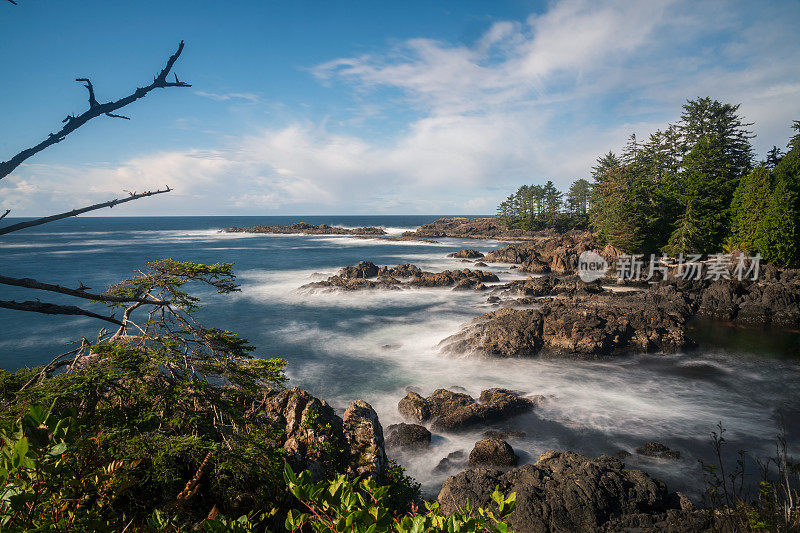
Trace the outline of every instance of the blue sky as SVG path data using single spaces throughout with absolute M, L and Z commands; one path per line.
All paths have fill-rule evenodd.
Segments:
M 72 79 L 89 75 L 101 101 L 117 98 L 150 81 L 183 38 L 187 46 L 174 71 L 193 88 L 158 90 L 125 110 L 131 122 L 101 117 L 32 159 L 0 183 L 0 206 L 18 216 L 42 215 L 169 183 L 175 192 L 132 203 L 102 215 L 421 213 L 489 213 L 517 185 L 552 180 L 562 188 L 587 175 L 596 156 L 619 148 L 631 132 L 643 137 L 677 118 L 684 99 L 703 95 L 742 105 L 741 112 L 753 125 L 759 157 L 774 144 L 785 145 L 792 119 L 800 119 L 800 2 L 653 1 L 649 2 L 566 0 L 551 2 L 502 1 L 414 2 L 214 2 L 200 1 L 126 2 L 19 0 L 20 6 L 0 5 L 0 53 L 4 74 L 0 87 L 0 159 L 7 158 L 59 128 L 65 115 L 86 109 L 86 91 Z

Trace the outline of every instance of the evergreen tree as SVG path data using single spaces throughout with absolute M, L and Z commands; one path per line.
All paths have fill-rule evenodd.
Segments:
M 670 236 L 667 244 L 663 247 L 662 251 L 669 256 L 675 257 L 681 254 L 693 253 L 707 248 L 707 229 L 703 227 L 703 221 L 696 216 L 692 203 L 692 199 L 688 199 L 681 215 L 676 222 L 674 230 Z
M 776 184 L 760 224 L 758 234 L 759 238 L 756 244 L 758 250 L 764 259 L 780 266 L 789 266 L 798 261 L 798 228 L 798 213 L 796 209 L 798 198 L 797 193 L 791 189 L 788 181 L 780 180 Z
M 683 169 L 679 179 L 678 199 L 682 205 L 691 205 L 693 211 L 692 215 L 698 227 L 707 233 L 700 247 L 689 251 L 700 253 L 716 253 L 721 250 L 730 227 L 730 204 L 739 179 L 731 169 L 736 164 L 726 152 L 725 143 L 717 136 L 712 134 L 701 137 L 691 150 L 683 159 L 682 165 Z
M 761 250 L 757 244 L 760 239 L 761 221 L 767 210 L 772 192 L 772 176 L 768 168 L 760 164 L 747 176 L 742 178 L 733 196 L 731 207 L 731 234 L 728 247 L 732 249 L 739 249 L 753 253 Z
M 752 170 L 754 157 L 750 139 L 755 136 L 747 129 L 753 123 L 744 123 L 742 118 L 738 114 L 739 105 L 724 104 L 707 97 L 688 101 L 683 107 L 683 112 L 678 126 L 682 139 L 682 151 L 688 154 L 703 138 L 715 136 L 724 157 L 728 162 L 729 179 L 738 178 L 747 174 Z
M 591 187 L 590 183 L 584 179 L 577 179 L 569 188 L 567 195 L 567 207 L 570 213 L 574 215 L 586 215 L 588 211 L 590 191 Z
M 600 181 L 606 172 L 610 169 L 618 167 L 621 165 L 621 160 L 612 152 L 610 151 L 606 154 L 598 158 L 596 164 L 592 169 L 592 178 L 596 181 Z
M 649 229 L 653 221 L 653 212 L 650 206 L 648 183 L 629 166 L 617 166 L 606 171 L 601 179 L 592 187 L 590 219 L 592 227 L 598 231 L 601 241 L 615 246 L 628 253 L 637 253 L 647 251 L 653 243 L 648 242 Z
M 782 152 L 777 146 L 773 146 L 769 151 L 765 160 L 764 165 L 768 168 L 772 169 L 779 163 L 782 158 L 784 154 Z
M 562 194 L 554 185 L 552 181 L 548 180 L 542 189 L 542 193 L 545 211 L 546 214 L 551 216 L 554 215 L 560 211 L 562 203 Z

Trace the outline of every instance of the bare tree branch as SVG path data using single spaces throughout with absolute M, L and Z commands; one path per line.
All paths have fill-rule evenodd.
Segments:
M 29 278 L 14 278 L 0 275 L 0 284 L 43 290 L 77 297 L 96 301 L 114 303 L 133 303 L 155 305 L 168 305 L 170 302 L 146 298 L 126 297 L 89 293 L 85 291 L 89 288 L 82 286 L 77 289 L 72 289 L 57 285 L 45 283 Z
M 0 220 L 1 220 L 7 216 L 10 212 L 12 210 L 8 209 L 1 215 L 0 216 Z
M 116 199 L 101 203 L 96 204 L 62 213 L 29 221 L 23 222 L 0 228 L 0 235 L 2 235 L 23 229 L 74 216 L 91 211 L 107 207 L 112 208 L 116 205 L 123 203 L 158 194 L 171 192 L 172 190 L 167 186 L 165 190 L 147 191 L 140 193 L 131 193 L 129 197 L 120 199 Z
M 17 5 L 18 5 L 16 1 L 14 0 L 7 0 L 11 3 L 16 6 Z
M 123 323 L 111 316 L 102 315 L 74 306 L 60 305 L 36 301 L 19 302 L 0 300 L 0 308 L 33 312 L 55 315 L 80 315 L 95 318 L 116 324 L 122 326 Z
M 6 177 L 27 159 L 48 147 L 61 141 L 69 134 L 90 120 L 101 115 L 105 115 L 117 118 L 129 118 L 113 113 L 117 110 L 145 96 L 151 91 L 157 88 L 178 87 L 190 87 L 190 84 L 180 81 L 175 74 L 175 82 L 167 81 L 167 77 L 184 48 L 184 41 L 181 41 L 176 52 L 168 60 L 166 65 L 148 86 L 138 88 L 131 94 L 118 100 L 101 104 L 97 102 L 94 93 L 94 89 L 88 78 L 77 78 L 76 81 L 83 81 L 89 93 L 89 110 L 77 116 L 69 115 L 62 121 L 66 124 L 56 133 L 52 133 L 44 140 L 35 146 L 24 150 L 20 152 L 7 161 L 0 162 L 0 179 Z

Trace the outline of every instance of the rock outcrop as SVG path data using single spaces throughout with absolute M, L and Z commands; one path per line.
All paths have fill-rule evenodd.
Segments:
M 431 223 L 423 225 L 410 234 L 418 237 L 431 238 L 443 237 L 489 239 L 517 239 L 532 238 L 532 233 L 528 231 L 519 229 L 509 229 L 496 218 L 477 218 L 454 217 L 439 219 Z
M 650 457 L 672 459 L 676 459 L 680 458 L 680 452 L 676 450 L 672 450 L 664 444 L 656 442 L 649 442 L 635 449 L 637 454 Z
M 523 243 L 509 245 L 487 253 L 483 259 L 486 262 L 512 263 L 520 265 L 519 269 L 524 272 L 539 273 L 552 272 L 558 274 L 574 274 L 578 264 L 578 258 L 581 253 L 594 248 L 595 241 L 592 232 L 573 230 L 565 233 L 559 233 L 550 231 L 537 233 L 532 239 Z
M 344 228 L 322 224 L 310 224 L 303 222 L 298 222 L 290 225 L 282 226 L 266 226 L 232 227 L 226 228 L 220 231 L 228 233 L 258 233 L 281 234 L 330 235 L 376 236 L 387 235 L 383 229 L 378 227 Z
M 386 266 L 378 266 L 369 261 L 360 261 L 357 265 L 343 267 L 337 275 L 330 277 L 326 280 L 303 285 L 300 289 L 309 290 L 335 290 L 350 291 L 366 289 L 396 289 L 414 287 L 451 287 L 456 289 L 486 290 L 484 283 L 500 281 L 495 274 L 486 271 L 465 269 L 457 270 L 447 270 L 440 272 L 426 272 L 411 264 L 403 264 L 392 267 Z
M 386 464 L 382 429 L 377 415 L 370 405 L 362 400 L 356 400 L 347 409 L 343 418 L 339 417 L 328 404 L 299 387 L 271 392 L 265 403 L 265 412 L 285 434 L 283 448 L 286 453 L 286 460 L 297 470 L 308 470 L 314 478 L 321 479 L 334 472 L 345 471 L 352 475 L 376 476 L 381 474 Z
M 686 331 L 686 320 L 690 313 L 690 306 L 675 293 L 673 300 L 665 300 L 663 292 L 647 291 L 635 293 L 604 294 L 567 298 L 554 298 L 543 303 L 541 309 L 519 309 L 505 308 L 480 316 L 460 332 L 442 341 L 441 345 L 444 350 L 455 353 L 477 352 L 501 357 L 542 355 L 557 355 L 580 358 L 591 358 L 610 355 L 627 350 L 672 352 L 693 345 Z
M 345 439 L 348 445 L 348 451 L 349 459 L 347 469 L 349 475 L 366 477 L 377 476 L 383 471 L 387 463 L 387 458 L 385 453 L 383 431 L 376 412 L 368 403 L 361 399 L 357 399 L 351 403 L 342 417 Z
M 543 400 L 541 396 L 531 399 L 505 389 L 491 389 L 483 391 L 477 401 L 468 394 L 439 389 L 426 398 L 415 392 L 408 393 L 398 404 L 398 410 L 405 418 L 419 423 L 432 422 L 431 426 L 434 430 L 452 432 L 463 430 L 480 425 L 503 420 L 532 409 Z
M 680 509 L 679 499 L 668 491 L 663 482 L 651 478 L 642 471 L 626 469 L 621 461 L 605 456 L 594 459 L 576 453 L 549 451 L 541 456 L 537 462 L 506 471 L 483 468 L 467 470 L 447 479 L 437 499 L 444 514 L 451 514 L 468 498 L 477 506 L 489 506 L 491 501 L 490 495 L 496 486 L 505 494 L 516 492 L 516 509 L 509 518 L 509 526 L 519 533 L 536 533 L 590 531 L 599 531 L 612 521 L 644 513 L 650 515 Z
M 484 254 L 473 249 L 463 249 L 459 251 L 450 254 L 446 257 L 465 259 L 472 259 L 483 258 Z
M 470 467 L 509 467 L 516 466 L 519 458 L 514 452 L 513 448 L 504 440 L 492 438 L 486 438 L 476 443 L 472 451 L 470 452 L 468 461 Z
M 429 447 L 432 435 L 428 429 L 423 426 L 416 424 L 398 423 L 400 424 L 393 424 L 387 427 L 387 435 L 385 441 L 386 449 L 398 449 L 416 451 L 423 450 Z

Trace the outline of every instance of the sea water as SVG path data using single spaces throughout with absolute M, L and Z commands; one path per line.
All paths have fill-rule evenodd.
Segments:
M 232 262 L 242 291 L 224 296 L 198 286 L 206 306 L 197 315 L 202 323 L 237 332 L 250 340 L 259 356 L 287 358 L 290 385 L 299 386 L 328 401 L 340 414 L 354 398 L 363 398 L 375 408 L 384 427 L 401 421 L 396 404 L 411 389 L 426 395 L 438 388 L 461 387 L 476 398 L 483 389 L 503 386 L 530 395 L 545 395 L 546 401 L 533 412 L 490 427 L 525 432 L 526 436 L 508 440 L 524 462 L 534 462 L 544 450 L 571 450 L 595 456 L 633 449 L 651 440 L 682 452 L 679 460 L 645 458 L 634 454 L 624 461 L 666 481 L 670 489 L 686 491 L 697 498 L 703 489 L 699 459 L 713 460 L 710 434 L 722 421 L 730 455 L 743 448 L 755 456 L 775 453 L 775 436 L 785 427 L 790 449 L 798 446 L 800 366 L 797 335 L 784 334 L 776 345 L 774 335 L 757 331 L 731 336 L 700 324 L 692 326 L 702 342 L 698 349 L 672 355 L 636 354 L 600 361 L 524 358 L 499 359 L 441 354 L 438 344 L 478 315 L 496 309 L 481 292 L 432 288 L 346 292 L 308 292 L 298 287 L 334 275 L 340 267 L 366 259 L 380 265 L 411 263 L 432 271 L 472 266 L 446 254 L 468 247 L 485 252 L 504 243 L 447 238 L 435 243 L 327 236 L 220 233 L 221 227 L 288 224 L 299 221 L 348 227 L 381 226 L 394 235 L 440 218 L 436 216 L 321 216 L 312 217 L 196 217 L 72 218 L 0 237 L 0 273 L 73 287 L 81 283 L 97 292 L 134 274 L 148 262 L 162 258 L 208 263 Z M 80 337 L 95 338 L 103 323 L 91 318 L 41 315 L 0 309 L 0 366 L 7 369 L 44 364 Z M 398 454 L 394 457 L 422 484 L 427 494 L 435 494 L 448 474 L 433 471 L 445 455 L 458 449 L 468 452 L 488 426 L 464 433 L 435 435 L 429 450 L 419 455 Z M 0 285 L 0 299 L 75 303 L 72 298 Z M 503 282 L 522 277 L 509 265 L 491 264 L 483 269 L 495 272 Z

